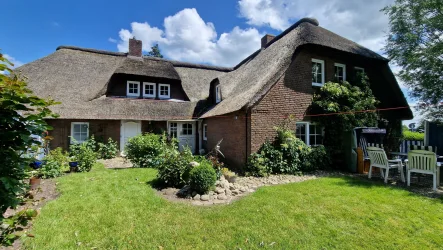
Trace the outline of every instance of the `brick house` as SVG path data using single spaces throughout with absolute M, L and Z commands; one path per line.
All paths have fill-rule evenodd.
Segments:
M 54 128 L 50 133 L 54 138 L 50 146 L 68 148 L 71 136 L 82 142 L 91 135 L 106 140 L 110 137 L 118 142 L 122 151 L 129 137 L 145 132 L 166 132 L 178 138 L 180 146 L 189 145 L 196 154 L 202 149 L 209 150 L 222 138 L 221 150 L 226 156 L 225 160 L 231 167 L 240 167 L 244 165 L 249 154 L 258 150 L 262 143 L 275 136 L 274 126 L 279 124 L 291 114 L 298 120 L 293 125 L 297 135 L 308 144 L 321 144 L 322 130 L 309 122 L 305 116 L 315 90 L 326 82 L 335 80 L 351 82 L 358 72 L 365 72 L 371 81 L 373 93 L 381 101 L 379 108 L 408 107 L 407 102 L 388 64 L 388 60 L 374 52 L 321 27 L 315 19 L 303 18 L 276 37 L 267 34 L 261 40 L 261 48 L 232 68 L 194 64 L 142 56 L 141 41 L 129 39 L 129 53 L 119 53 L 74 47 L 62 46 L 48 56 L 22 66 L 18 70 L 28 77 L 28 85 L 38 96 L 49 96 L 63 103 L 51 108 L 61 116 L 48 122 Z M 404 120 L 413 118 L 409 108 L 392 111 L 383 111 L 383 116 Z

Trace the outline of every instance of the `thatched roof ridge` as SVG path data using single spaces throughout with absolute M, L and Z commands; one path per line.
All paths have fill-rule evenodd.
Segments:
M 93 49 L 89 48 L 85 48 L 74 46 L 69 46 L 63 45 L 56 48 L 56 51 L 61 49 L 65 49 L 76 50 L 81 51 L 94 53 L 107 55 L 118 56 L 127 56 L 127 53 L 120 52 L 116 52 L 101 50 Z
M 202 116 L 202 118 L 220 115 L 233 112 L 245 108 L 251 108 L 284 73 L 291 63 L 293 55 L 297 49 L 304 45 L 317 45 L 334 49 L 340 51 L 354 54 L 383 62 L 388 60 L 369 49 L 318 26 L 318 22 L 315 19 L 305 18 L 297 22 L 281 34 L 277 36 L 264 48 L 259 50 L 236 66 L 235 70 L 219 77 L 223 101 L 218 104 Z
M 161 58 L 154 57 L 144 56 L 145 59 L 161 61 L 169 62 L 173 65 L 177 67 L 181 67 L 192 68 L 201 69 L 214 70 L 224 72 L 229 72 L 235 69 L 231 67 L 229 67 L 215 66 L 203 64 L 199 64 L 186 62 L 172 60 Z

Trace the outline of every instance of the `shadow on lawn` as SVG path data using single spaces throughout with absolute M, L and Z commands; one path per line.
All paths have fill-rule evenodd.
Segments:
M 343 177 L 338 177 L 346 181 L 344 182 L 337 183 L 337 185 L 343 185 L 355 187 L 368 189 L 376 187 L 381 187 L 392 190 L 400 190 L 407 191 L 410 196 L 415 196 L 433 198 L 443 203 L 443 192 L 441 189 L 436 192 L 432 191 L 432 182 L 430 186 L 420 186 L 411 184 L 410 188 L 405 185 L 407 184 L 400 181 L 388 181 L 388 184 L 385 184 L 383 180 L 379 177 L 371 178 L 373 179 L 368 179 L 368 177 L 364 175 L 357 175 L 352 177 L 347 176 Z

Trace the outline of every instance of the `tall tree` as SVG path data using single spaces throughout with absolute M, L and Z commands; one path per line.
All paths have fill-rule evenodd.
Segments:
M 443 107 L 442 103 L 443 99 L 443 0 L 396 0 L 394 4 L 383 8 L 382 11 L 389 16 L 389 32 L 385 49 L 390 59 L 403 69 L 398 74 L 399 78 L 411 89 L 411 96 L 418 99 L 420 103 L 419 110 L 429 118 L 436 120 L 443 120 Z
M 163 58 L 163 55 L 162 55 L 160 50 L 158 44 L 155 45 L 151 47 L 151 51 L 148 52 L 147 56 L 161 58 Z

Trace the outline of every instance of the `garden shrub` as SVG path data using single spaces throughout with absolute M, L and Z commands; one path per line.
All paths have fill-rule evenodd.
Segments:
M 259 153 L 254 153 L 249 156 L 247 165 L 245 167 L 244 171 L 246 176 L 264 177 L 269 175 L 271 173 L 271 169 L 269 168 L 268 167 L 268 159 L 263 155 Z
M 71 136 L 71 143 L 69 147 L 69 154 L 71 157 L 75 157 L 79 152 L 82 145 L 83 145 L 88 148 L 93 152 L 96 152 L 97 146 L 97 144 L 93 135 L 90 137 L 85 141 L 81 143 L 77 141 L 73 138 Z
M 154 134 L 150 133 L 147 133 L 130 138 L 125 147 L 126 158 L 127 157 L 135 167 L 150 168 L 159 168 L 163 163 L 166 159 L 165 156 L 171 154 L 178 153 L 177 149 L 176 140 L 168 140 L 165 134 L 161 135 Z
M 259 151 L 266 159 L 266 163 L 267 167 L 266 167 L 270 172 L 271 173 L 284 173 L 287 168 L 287 163 L 286 159 L 284 159 L 282 151 L 281 151 L 268 141 L 266 141 L 262 146 Z
M 191 151 L 187 147 L 185 150 L 179 153 L 178 151 L 174 152 L 170 152 L 169 154 L 165 155 L 161 165 L 158 166 L 158 178 L 165 186 L 172 187 L 181 187 L 189 183 L 189 174 L 192 168 L 192 167 L 189 163 L 193 160 L 193 156 Z
M 117 142 L 113 140 L 111 139 L 113 138 L 108 138 L 108 142 L 106 143 L 98 143 L 98 147 L 99 147 L 98 151 L 98 155 L 100 159 L 111 159 L 117 156 L 118 150 Z
M 89 172 L 92 168 L 97 159 L 97 155 L 90 146 L 86 143 L 80 143 L 76 152 L 76 156 L 75 154 L 74 158 L 78 163 L 78 171 L 81 172 Z
M 201 194 L 208 192 L 215 184 L 217 178 L 215 169 L 209 164 L 208 163 L 204 163 L 194 168 L 190 171 L 189 183 L 191 188 Z
M 68 161 L 69 163 L 68 155 L 65 151 L 64 153 L 62 148 L 58 147 L 57 149 L 51 150 L 47 156 L 45 156 L 44 161 L 44 165 L 43 163 L 41 170 L 40 168 L 41 177 L 45 179 L 48 178 L 54 178 L 62 175 L 64 171 L 68 170 Z
M 305 164 L 308 164 L 308 157 L 310 153 L 311 148 L 306 145 L 301 139 L 297 138 L 290 140 L 286 143 L 280 144 L 280 149 L 283 155 L 283 157 L 287 162 L 286 166 L 281 173 L 284 174 L 299 174 L 302 169 L 303 169 Z
M 403 139 L 405 140 L 420 141 L 424 141 L 424 133 L 408 131 L 409 130 L 403 130 Z
M 329 154 L 326 149 L 323 145 L 320 145 L 316 146 L 312 146 L 309 154 L 308 157 L 306 164 L 303 164 L 302 167 L 301 171 L 304 172 L 309 172 L 321 169 L 322 170 L 327 169 L 331 167 L 331 160 Z
M 319 169 L 324 169 L 330 167 L 330 157 L 324 146 L 309 147 L 301 140 L 295 136 L 294 131 L 284 127 L 276 127 L 277 135 L 273 143 L 266 141 L 261 147 L 258 152 L 250 155 L 244 171 L 246 175 L 261 177 L 271 174 L 298 174 L 301 172 L 307 172 Z

